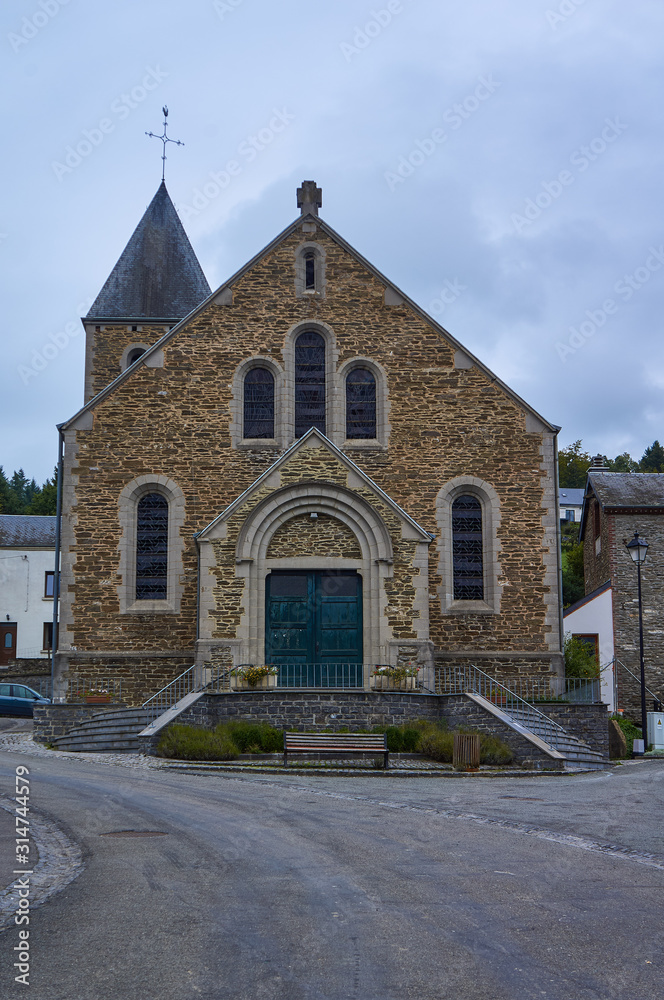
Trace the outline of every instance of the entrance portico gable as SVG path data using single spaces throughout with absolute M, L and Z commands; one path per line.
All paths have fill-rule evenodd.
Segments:
M 377 663 L 429 662 L 431 654 L 428 627 L 428 546 L 433 538 L 320 432 L 312 428 L 244 493 L 197 536 L 200 557 L 199 634 L 197 659 L 200 664 L 231 665 L 266 662 L 266 642 L 271 642 L 266 630 L 266 580 L 271 574 L 298 571 L 311 574 L 356 573 L 360 578 L 362 635 L 360 645 L 365 666 L 364 687 L 369 687 L 369 665 Z

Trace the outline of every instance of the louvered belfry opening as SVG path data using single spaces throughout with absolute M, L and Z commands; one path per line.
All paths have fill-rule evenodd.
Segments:
M 325 340 L 321 335 L 313 331 L 306 331 L 297 338 L 295 345 L 295 438 L 302 437 L 312 426 L 326 434 L 325 408 Z
M 158 493 L 148 493 L 139 500 L 137 511 L 136 566 L 136 600 L 165 600 L 167 596 L 168 515 L 168 503 L 165 497 Z
M 482 509 L 480 502 L 474 495 L 463 495 L 456 498 L 452 508 L 453 559 L 454 600 L 484 600 L 483 562 Z

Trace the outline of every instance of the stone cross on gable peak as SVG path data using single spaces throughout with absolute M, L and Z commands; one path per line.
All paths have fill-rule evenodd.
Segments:
M 318 210 L 322 205 L 322 189 L 316 186 L 316 181 L 303 181 L 301 188 L 297 188 L 297 205 L 301 210 L 302 216 L 310 214 L 318 217 Z

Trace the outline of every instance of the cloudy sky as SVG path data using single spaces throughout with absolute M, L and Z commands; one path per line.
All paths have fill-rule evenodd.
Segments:
M 297 215 L 295 191 L 303 179 L 315 179 L 323 189 L 322 217 L 548 419 L 561 425 L 561 446 L 580 438 L 591 452 L 640 454 L 655 438 L 664 439 L 662 155 L 664 6 L 660 0 L 360 0 L 188 0 L 114 0 L 6 0 L 0 16 L 4 157 L 0 212 L 3 341 L 1 465 L 43 480 L 53 469 L 57 447 L 56 425 L 80 408 L 83 388 L 83 336 L 79 319 L 101 287 L 161 181 L 161 145 L 143 133 L 161 132 L 162 104 L 169 105 L 169 133 L 186 145 L 169 147 L 166 182 L 210 285 L 219 285 Z

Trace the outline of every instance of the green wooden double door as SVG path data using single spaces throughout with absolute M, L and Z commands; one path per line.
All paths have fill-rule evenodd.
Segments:
M 355 571 L 274 571 L 266 578 L 266 662 L 280 667 L 278 686 L 299 687 L 363 687 L 362 662 L 362 579 Z

